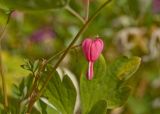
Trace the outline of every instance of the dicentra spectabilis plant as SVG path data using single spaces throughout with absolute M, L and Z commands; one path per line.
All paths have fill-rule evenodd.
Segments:
M 0 110 L 1 114 L 106 114 L 108 109 L 113 109 L 120 106 L 124 105 L 128 98 L 132 90 L 128 81 L 131 77 L 137 70 L 140 64 L 140 57 L 119 57 L 111 63 L 105 61 L 107 60 L 102 51 L 105 50 L 105 45 L 104 45 L 106 41 L 104 37 L 88 38 L 84 37 L 84 40 L 81 40 L 81 43 L 77 45 L 76 43 L 81 37 L 85 31 L 91 23 L 94 25 L 92 22 L 97 16 L 112 0 L 104 0 L 104 3 L 98 8 L 94 12 L 92 16 L 89 16 L 89 8 L 90 0 L 85 0 L 84 11 L 86 16 L 82 16 L 71 7 L 68 0 L 29 0 L 31 1 L 23 0 L 14 0 L 14 2 L 10 0 L 0 0 L 0 8 L 10 11 L 7 21 L 7 25 L 9 22 L 11 13 L 15 10 L 30 12 L 39 11 L 43 10 L 47 12 L 58 8 L 67 10 L 81 21 L 82 26 L 79 31 L 75 36 L 67 48 L 59 52 L 48 59 L 44 58 L 39 59 L 34 61 L 32 60 L 26 60 L 25 64 L 21 65 L 22 68 L 29 71 L 29 75 L 23 78 L 21 82 L 13 87 L 13 95 L 8 98 L 6 91 L 5 78 L 3 70 L 2 60 L 0 56 L 0 69 L 2 80 L 2 91 L 0 95 L 2 98 L 2 102 L 0 106 Z M 66 66 L 60 65 L 64 59 L 70 52 L 72 50 L 76 50 L 80 56 L 76 59 L 82 64 L 74 63 L 74 64 L 80 73 L 75 74 L 79 76 L 74 76 L 74 71 L 70 71 Z M 46 37 L 42 35 L 49 34 L 51 37 L 54 36 L 50 29 L 42 29 L 34 34 L 31 39 L 35 42 L 43 41 L 44 37 Z M 1 36 L 0 43 L 2 43 L 3 34 L 0 34 Z M 82 50 L 78 50 L 79 47 L 82 47 Z M 100 34 L 97 30 L 95 34 Z M 72 57 L 68 59 L 72 62 Z M 67 29 L 62 27 L 64 31 Z M 81 56 L 82 52 L 85 56 Z M 83 2 L 84 0 L 80 1 Z

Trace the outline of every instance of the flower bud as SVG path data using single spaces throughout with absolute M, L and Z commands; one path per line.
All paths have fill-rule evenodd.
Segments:
M 104 46 L 103 41 L 99 38 L 94 39 L 88 38 L 84 40 L 82 44 L 82 46 L 83 52 L 86 58 L 89 63 L 89 66 L 87 74 L 87 79 L 91 80 L 92 79 L 94 74 L 93 69 L 94 62 L 98 59 L 102 51 Z

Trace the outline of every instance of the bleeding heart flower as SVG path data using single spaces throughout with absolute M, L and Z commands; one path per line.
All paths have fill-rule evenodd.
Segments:
M 93 69 L 94 63 L 99 57 L 102 51 L 104 46 L 103 41 L 99 38 L 94 39 L 88 38 L 84 40 L 82 44 L 82 46 L 83 52 L 86 58 L 89 63 L 88 71 L 87 74 L 87 78 L 88 80 L 92 80 L 94 73 Z

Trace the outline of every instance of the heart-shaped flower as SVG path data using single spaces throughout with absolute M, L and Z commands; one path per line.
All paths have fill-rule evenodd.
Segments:
M 93 78 L 94 73 L 93 69 L 94 63 L 99 57 L 103 49 L 104 45 L 103 41 L 99 38 L 94 39 L 88 38 L 83 41 L 82 46 L 83 52 L 86 58 L 89 63 L 89 66 L 87 74 L 87 78 L 88 80 L 92 80 Z

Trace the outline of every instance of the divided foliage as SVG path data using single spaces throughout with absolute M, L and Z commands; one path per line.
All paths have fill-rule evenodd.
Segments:
M 86 77 L 86 67 L 80 78 L 80 95 L 82 114 L 106 114 L 107 109 L 112 109 L 116 107 L 118 107 L 124 104 L 128 98 L 130 94 L 131 90 L 131 86 L 128 82 L 130 78 L 135 72 L 138 68 L 140 64 L 140 58 L 138 57 L 126 58 L 128 57 L 121 57 L 116 60 L 112 63 L 108 63 L 106 64 L 105 60 L 102 55 L 95 64 L 94 67 L 94 76 L 93 80 L 87 80 Z M 52 67 L 49 65 L 47 65 L 46 70 L 41 74 L 43 78 L 42 77 L 41 84 L 47 76 L 52 74 L 53 76 L 49 82 L 49 83 L 46 88 L 44 95 L 37 103 L 39 104 L 37 108 L 35 107 L 35 111 L 34 112 L 38 114 L 38 112 L 41 113 L 46 114 L 50 113 L 59 114 L 73 114 L 75 106 L 77 94 L 75 87 L 71 79 L 66 75 L 61 79 L 58 73 L 56 72 L 52 73 Z M 17 101 L 19 100 L 21 101 L 19 107 L 21 107 L 17 110 L 13 105 L 11 112 L 15 113 L 20 112 L 25 112 L 26 106 L 27 93 L 29 92 L 33 81 L 33 76 L 29 75 L 28 78 L 22 80 L 22 81 L 19 86 L 14 86 L 14 95 Z M 34 72 L 37 67 L 38 61 L 37 61 L 32 64 L 26 61 L 26 63 L 22 68 L 28 69 L 32 72 Z M 47 98 L 42 98 L 45 97 Z
M 63 77 L 63 78 L 62 82 L 58 74 L 59 73 L 55 73 L 49 83 L 47 87 L 46 86 L 46 90 L 45 94 L 48 98 L 49 101 L 57 108 L 58 112 L 62 113 L 63 114 L 73 114 L 76 98 L 76 91 L 74 86 L 71 80 L 67 75 Z

